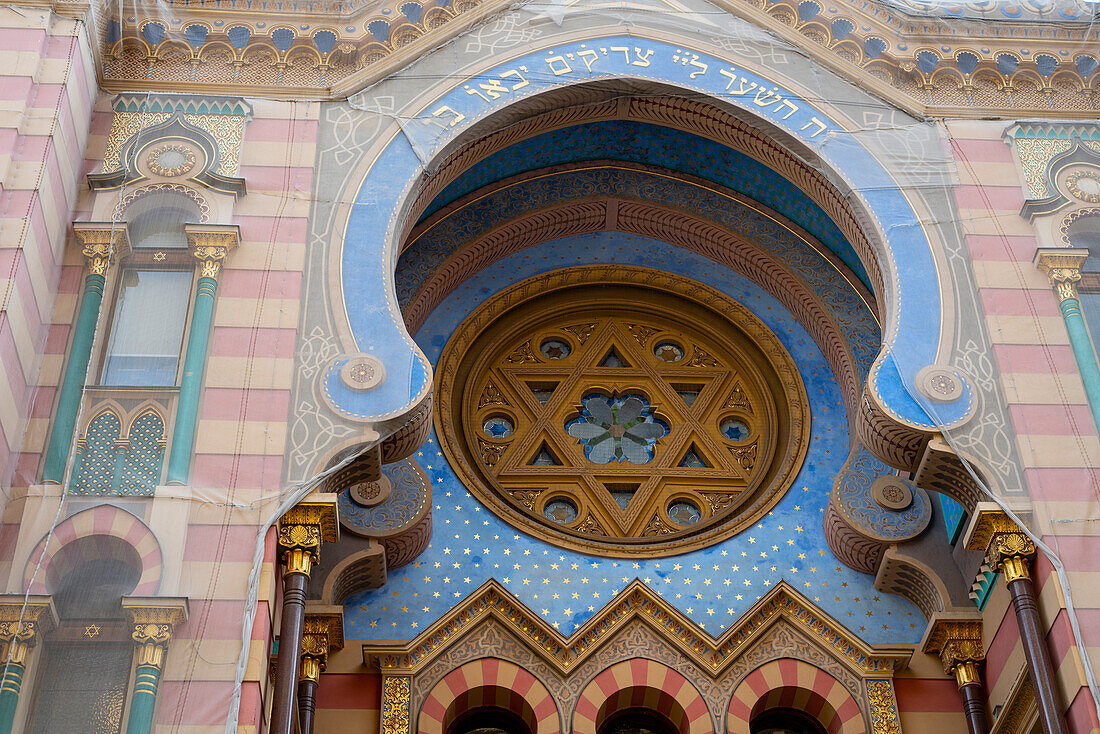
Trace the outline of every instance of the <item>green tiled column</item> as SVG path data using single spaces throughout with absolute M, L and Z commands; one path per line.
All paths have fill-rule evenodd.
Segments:
M 187 484 L 190 478 L 190 470 L 205 364 L 210 336 L 219 276 L 222 263 L 230 251 L 240 240 L 237 226 L 211 225 L 186 225 L 189 246 L 198 264 L 200 276 L 198 280 L 191 317 L 190 328 L 171 443 L 166 480 L 168 484 Z
M 1079 248 L 1041 248 L 1036 252 L 1035 263 L 1048 277 L 1059 299 L 1060 307 L 1076 362 L 1080 373 L 1095 425 L 1100 431 L 1100 368 L 1090 335 L 1082 314 L 1076 285 L 1081 279 L 1081 268 L 1088 257 L 1088 250 Z
M 0 734 L 12 734 L 28 660 L 32 648 L 40 641 L 42 633 L 56 623 L 56 615 L 49 597 L 32 596 L 25 599 L 21 596 L 4 596 L 4 601 L 0 601 L 0 642 L 5 650 L 0 663 L 3 672 L 0 678 Z
M 42 482 L 59 484 L 63 481 L 88 370 L 102 300 L 106 274 L 112 258 L 121 256 L 128 248 L 125 223 L 82 223 L 74 223 L 74 232 L 81 245 L 86 264 L 84 290 L 75 324 L 68 357 L 59 390 L 52 429 L 46 451 L 42 477 Z
M 132 638 L 135 643 L 137 657 L 126 734 L 150 734 L 153 729 L 158 689 L 168 647 L 174 628 L 187 618 L 187 600 L 182 598 L 149 598 L 123 597 L 123 606 L 133 624 Z

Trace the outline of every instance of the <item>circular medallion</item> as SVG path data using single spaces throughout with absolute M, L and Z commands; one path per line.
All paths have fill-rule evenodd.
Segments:
M 349 389 L 360 392 L 371 390 L 383 382 L 385 375 L 384 367 L 381 361 L 372 355 L 361 355 L 350 358 L 340 369 L 340 376 L 342 381 Z
M 486 434 L 493 438 L 504 438 L 512 434 L 514 430 L 514 425 L 506 416 L 498 415 L 488 417 L 483 424 L 483 429 Z
M 1072 196 L 1089 203 L 1100 203 L 1100 174 L 1092 171 L 1077 171 L 1067 176 L 1066 185 Z
M 871 488 L 871 497 L 879 506 L 889 510 L 899 511 L 905 509 L 913 503 L 913 493 L 909 486 L 894 477 L 885 476 L 876 479 Z
M 680 553 L 721 540 L 756 522 L 783 496 L 802 464 L 809 436 L 809 406 L 796 365 L 772 332 L 741 304 L 683 277 L 632 267 L 583 266 L 524 281 L 488 299 L 456 329 L 437 362 L 436 433 L 452 467 L 478 499 L 513 525 L 565 547 L 620 556 Z
M 563 524 L 573 522 L 577 517 L 578 512 L 576 507 L 571 501 L 559 499 L 550 502 L 545 506 L 543 512 L 546 517 L 554 522 Z
M 189 172 L 194 168 L 196 161 L 195 153 L 188 147 L 177 144 L 168 144 L 156 148 L 147 155 L 146 164 L 151 172 L 157 176 L 170 177 L 175 177 L 183 175 Z
M 388 498 L 393 484 L 388 477 L 384 474 L 376 481 L 361 482 L 353 485 L 349 488 L 349 495 L 352 500 L 363 507 L 370 507 L 380 504 Z
M 960 377 L 951 369 L 932 366 L 927 366 L 919 371 L 916 378 L 917 386 L 921 393 L 932 400 L 938 402 L 952 402 L 963 395 L 963 387 Z
M 750 434 L 750 429 L 744 422 L 738 419 L 731 418 L 723 421 L 720 427 L 720 432 L 726 439 L 736 442 L 741 442 L 748 438 Z

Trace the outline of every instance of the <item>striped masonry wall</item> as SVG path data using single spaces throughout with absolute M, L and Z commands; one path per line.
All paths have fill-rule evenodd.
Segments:
M 1089 520 L 1100 496 L 1096 471 L 1100 464 L 1100 444 L 1055 295 L 1046 277 L 1031 263 L 1040 242 L 1035 226 L 1019 215 L 1026 196 L 1012 149 L 1001 138 L 1007 122 L 955 121 L 947 123 L 960 180 L 955 198 L 993 353 L 1034 512 L 1034 525 L 1066 565 L 1090 657 L 1100 661 L 1100 573 L 1092 560 L 1100 554 L 1100 527 Z M 1066 702 L 1068 723 L 1074 733 L 1100 732 L 1091 696 L 1085 685 L 1081 658 L 1074 647 L 1068 619 L 1051 564 L 1040 558 L 1033 571 L 1055 669 Z M 985 610 L 988 659 L 986 673 L 991 709 L 1005 702 L 1024 666 L 1019 634 L 1003 582 L 999 582 Z
M 30 482 L 33 475 L 20 455 L 36 396 L 37 376 L 50 335 L 50 318 L 59 286 L 60 268 L 68 233 L 70 213 L 75 207 L 81 180 L 89 120 L 95 95 L 95 80 L 86 30 L 80 21 L 56 16 L 44 8 L 18 8 L 0 7 L 0 101 L 6 113 L 0 117 L 0 487 L 4 490 Z
M 246 180 L 247 194 L 236 201 L 231 222 L 240 226 L 241 242 L 222 266 L 198 417 L 190 487 L 181 492 L 194 500 L 179 502 L 180 490 L 162 491 L 145 514 L 157 536 L 180 535 L 178 550 L 165 552 L 165 577 L 172 581 L 158 593 L 189 597 L 191 618 L 174 633 L 158 697 L 156 730 L 197 734 L 223 732 L 229 710 L 257 533 L 280 497 L 290 413 L 290 396 L 319 108 L 317 104 L 250 100 L 255 114 L 245 129 L 238 174 Z M 22 456 L 20 479 L 23 487 L 35 483 L 82 286 L 83 259 L 70 242 L 56 248 L 60 272 L 57 298 L 46 299 L 49 331 Z M 274 532 L 266 537 L 257 613 L 251 630 L 247 666 L 239 710 L 238 731 L 247 734 L 264 730 L 264 705 L 276 604 Z M 76 151 L 86 156 L 79 166 L 79 195 L 56 214 L 57 221 L 91 220 L 95 196 L 88 190 L 83 175 L 100 171 L 113 116 L 111 95 L 99 95 L 90 121 L 77 126 L 89 136 Z M 0 534 L 0 552 L 17 541 Z M 101 335 L 110 297 L 108 293 L 101 321 Z M 10 519 L 13 531 L 27 517 Z

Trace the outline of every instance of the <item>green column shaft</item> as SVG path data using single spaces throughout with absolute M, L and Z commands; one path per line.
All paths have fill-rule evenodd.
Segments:
M 1100 369 L 1077 298 L 1068 298 L 1061 301 L 1061 311 L 1063 315 L 1076 361 L 1083 381 L 1086 394 L 1090 404 L 1093 420 L 1099 430 L 1100 428 Z
M 102 275 L 90 274 L 85 277 L 85 287 L 76 323 L 68 361 L 64 372 L 52 431 L 45 458 L 42 478 L 43 482 L 60 484 L 63 480 L 88 369 L 103 293 L 105 279 Z
M 24 671 L 23 665 L 9 661 L 0 682 L 0 734 L 11 734 L 12 731 L 22 683 Z
M 218 281 L 209 277 L 201 277 L 198 282 L 191 321 L 191 327 L 186 352 L 170 452 L 167 475 L 167 484 L 187 484 L 188 480 L 200 397 Z
M 136 670 L 126 734 L 151 734 L 156 701 L 159 682 L 160 668 L 150 665 L 138 665 Z

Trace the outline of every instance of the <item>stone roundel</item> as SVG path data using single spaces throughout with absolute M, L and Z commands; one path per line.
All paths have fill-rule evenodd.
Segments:
M 926 397 L 933 401 L 943 403 L 953 402 L 964 395 L 965 389 L 961 376 L 951 369 L 931 365 L 919 370 L 916 379 L 918 390 Z
M 145 161 L 149 171 L 158 176 L 169 178 L 187 174 L 195 167 L 197 159 L 195 153 L 190 147 L 179 144 L 165 144 L 155 148 L 148 153 Z
M 358 392 L 363 392 L 373 389 L 382 383 L 385 378 L 385 369 L 383 363 L 374 355 L 361 354 L 350 358 L 340 367 L 339 373 L 342 382 L 351 390 Z

